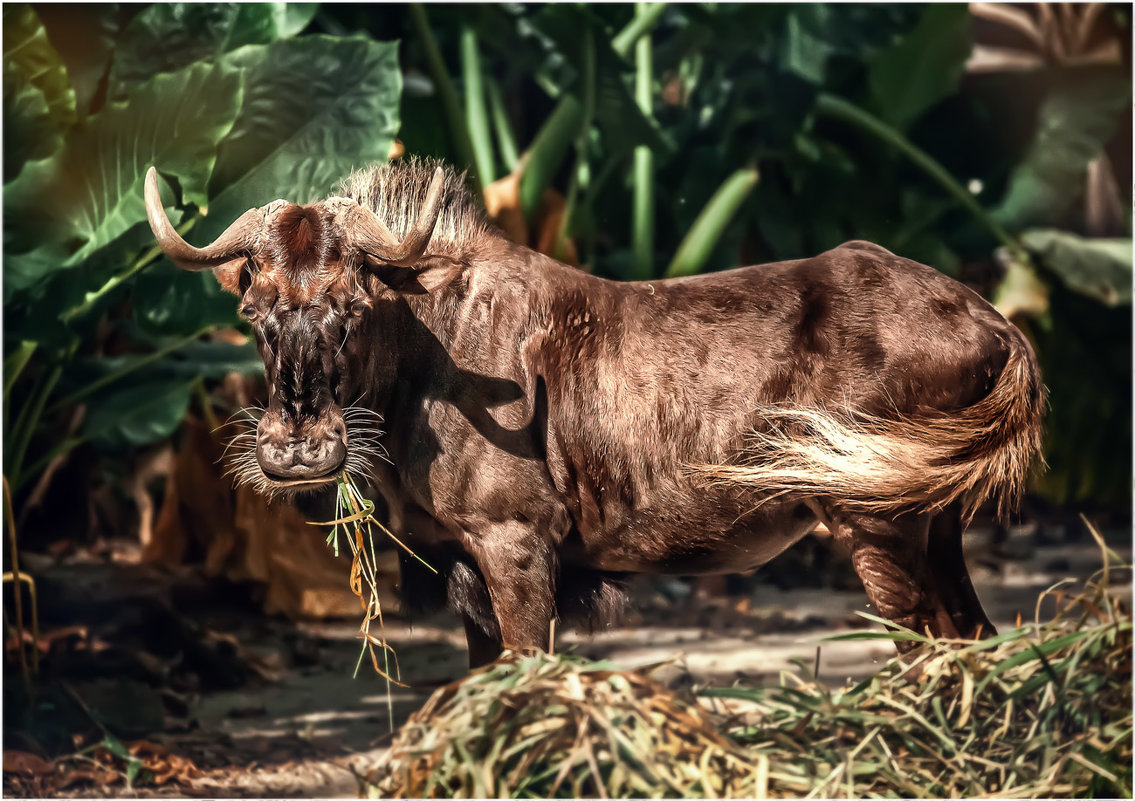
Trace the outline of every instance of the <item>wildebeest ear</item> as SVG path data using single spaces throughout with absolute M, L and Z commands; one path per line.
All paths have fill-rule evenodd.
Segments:
M 456 278 L 462 271 L 464 264 L 457 260 L 443 256 L 432 255 L 421 258 L 410 267 L 395 266 L 372 257 L 368 254 L 366 258 L 367 265 L 381 281 L 394 290 L 411 294 L 424 294 L 432 292 L 446 285 Z
M 219 264 L 213 268 L 213 272 L 221 286 L 224 290 L 240 297 L 247 291 L 251 274 L 247 268 L 248 260 L 244 255 L 236 259 Z

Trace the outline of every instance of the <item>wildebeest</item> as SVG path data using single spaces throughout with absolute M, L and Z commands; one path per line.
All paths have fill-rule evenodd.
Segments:
M 548 647 L 550 622 L 559 615 L 602 613 L 616 602 L 620 578 L 633 573 L 693 574 L 748 571 L 768 562 L 823 521 L 847 551 L 879 613 L 904 626 L 942 636 L 985 636 L 994 632 L 971 585 L 961 549 L 962 521 L 990 499 L 1003 514 L 1018 501 L 1030 464 L 1039 457 L 1044 391 L 1033 352 L 1023 335 L 976 293 L 938 272 L 866 242 L 852 241 L 818 256 L 679 279 L 624 283 L 592 276 L 509 240 L 488 222 L 456 172 L 429 162 L 374 166 L 348 177 L 339 196 L 302 206 L 279 200 L 246 212 L 212 244 L 196 249 L 176 234 L 163 211 L 154 170 L 146 178 L 149 222 L 162 249 L 182 269 L 212 268 L 224 288 L 239 296 L 265 364 L 270 397 L 253 439 L 238 458 L 238 475 L 269 494 L 326 489 L 343 468 L 369 476 L 385 500 L 392 527 L 443 571 L 441 579 L 404 569 L 402 593 L 410 606 L 441 599 L 463 616 L 473 665 L 490 661 L 503 645 Z M 378 422 L 389 461 L 378 458 Z

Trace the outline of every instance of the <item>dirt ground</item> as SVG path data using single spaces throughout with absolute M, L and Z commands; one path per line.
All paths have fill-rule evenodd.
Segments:
M 34 701 L 39 715 L 30 715 L 17 673 L 7 672 L 5 686 L 5 793 L 11 795 L 46 793 L 93 796 L 193 796 L 355 797 L 367 791 L 358 778 L 382 754 L 392 732 L 434 689 L 465 674 L 466 657 L 459 623 L 445 614 L 411 623 L 396 615 L 387 616 L 386 633 L 396 650 L 404 687 L 388 687 L 365 659 L 359 667 L 358 621 L 295 623 L 262 615 L 240 588 L 219 588 L 192 575 L 103 563 L 50 567 L 40 576 L 41 616 L 71 645 L 58 656 L 54 642 Z M 627 668 L 661 664 L 656 675 L 675 686 L 776 683 L 782 670 L 806 669 L 833 685 L 870 674 L 892 655 L 891 645 L 874 642 L 824 642 L 828 636 L 872 625 L 854 613 L 873 611 L 846 564 L 782 556 L 757 578 L 731 582 L 728 594 L 709 593 L 705 584 L 675 579 L 643 579 L 632 586 L 633 607 L 623 626 L 591 636 L 571 631 L 558 634 L 556 646 Z M 1101 566 L 1100 551 L 1085 532 L 1046 534 L 1034 527 L 1015 529 L 994 555 L 988 530 L 967 535 L 968 558 L 980 596 L 996 626 L 1006 629 L 1036 614 L 1038 594 L 1062 578 L 1086 579 Z M 146 758 L 152 781 L 127 788 L 120 770 L 93 771 L 62 789 L 54 778 L 36 784 L 35 769 L 15 758 L 62 753 L 67 736 L 76 749 L 97 743 L 108 730 L 123 742 L 145 742 L 165 757 Z M 1109 543 L 1130 560 L 1131 531 L 1106 531 Z M 60 634 L 59 621 L 71 616 L 84 631 Z M 1130 597 L 1130 584 L 1116 589 Z M 87 765 L 68 761 L 68 770 Z

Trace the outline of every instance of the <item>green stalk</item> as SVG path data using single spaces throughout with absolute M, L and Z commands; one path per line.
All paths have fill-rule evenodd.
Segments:
M 817 112 L 851 124 L 875 136 L 900 152 L 935 181 L 965 208 L 1003 245 L 1010 255 L 1008 271 L 993 293 L 992 301 L 994 306 L 1010 317 L 1017 312 L 1039 314 L 1048 306 L 1047 288 L 1037 275 L 1028 251 L 985 210 L 972 194 L 968 191 L 934 158 L 908 140 L 902 133 L 860 108 L 838 97 L 822 93 L 817 102 Z M 1021 307 L 1015 296 L 1038 298 L 1031 306 Z
M 653 154 L 649 147 L 638 145 L 634 151 L 634 171 L 632 225 L 633 277 L 644 281 L 653 275 L 654 230 L 654 215 Z M 653 82 L 651 37 L 646 33 L 639 38 L 635 47 L 635 97 L 637 105 L 648 119 L 652 116 L 652 94 Z M 635 3 L 636 19 L 644 18 L 651 13 L 652 5 L 645 3 Z
M 3 366 L 4 375 L 3 384 L 3 397 L 6 403 L 13 385 L 26 366 L 37 347 L 38 342 L 32 341 L 22 341 L 18 347 L 6 359 Z
M 457 156 L 463 167 L 467 169 L 473 190 L 481 195 L 482 185 L 469 132 L 457 93 L 449 76 L 439 48 L 430 28 L 426 11 L 421 3 L 411 3 L 410 8 L 410 17 L 416 33 L 423 45 L 428 69 L 437 89 L 443 112 Z
M 4 362 L 3 407 L 3 431 L 9 431 L 8 424 L 10 416 L 10 394 L 12 387 L 27 365 L 39 344 L 33 341 L 22 341 L 18 347 L 12 352 Z
M 583 117 L 583 105 L 575 95 L 569 94 L 564 96 L 536 135 L 525 157 L 524 169 L 520 183 L 520 203 L 526 222 L 531 223 L 545 191 L 551 184 L 555 173 L 575 138 Z
M 514 170 L 519 162 L 519 153 L 514 135 L 511 128 L 497 82 L 490 76 L 486 76 L 485 81 L 491 118 L 502 160 L 506 169 L 510 172 Z
M 463 25 L 460 34 L 460 44 L 465 93 L 465 119 L 470 138 L 474 157 L 481 180 L 486 184 L 495 180 L 495 174 L 491 136 L 479 50 L 475 31 L 469 25 Z
M 47 412 L 51 413 L 77 402 L 108 385 L 115 382 L 145 366 L 158 360 L 183 347 L 208 332 L 211 328 L 207 327 L 199 330 L 188 336 L 171 343 L 105 375 L 101 378 L 77 390 L 55 403 Z
M 616 169 L 623 164 L 623 157 L 619 155 L 609 156 L 596 175 L 588 183 L 580 205 L 586 209 L 590 219 L 594 219 L 594 205 Z M 586 246 L 580 248 L 580 262 L 584 264 L 594 263 L 594 259 L 596 240 L 596 225 L 590 225 L 586 230 Z
M 521 207 L 527 222 L 531 222 L 545 190 L 549 187 L 579 128 L 583 115 L 582 102 L 573 94 L 568 93 L 561 96 L 558 104 L 534 138 L 528 150 L 520 183 L 520 195 Z M 611 42 L 618 55 L 625 58 L 640 37 L 655 26 L 665 9 L 664 3 L 651 6 L 642 18 L 636 16 Z M 546 87 L 549 95 L 555 97 L 554 87 Z M 542 83 L 538 75 L 536 81 Z
M 902 133 L 860 108 L 840 98 L 827 94 L 821 94 L 816 105 L 817 112 L 851 124 L 873 135 L 896 149 L 938 183 L 988 229 L 992 235 L 1006 247 L 1016 259 L 1027 261 L 1027 254 L 1021 246 L 977 201 L 939 162 L 907 139 Z
M 575 211 L 581 182 L 586 182 L 589 177 L 588 144 L 588 137 L 594 112 L 596 80 L 596 52 L 593 30 L 586 29 L 583 42 L 583 115 L 579 124 L 575 141 L 576 157 L 576 168 L 572 173 L 559 232 L 556 237 L 553 256 L 557 258 L 562 258 L 564 245 Z
M 677 251 L 666 272 L 666 277 L 686 276 L 696 274 L 701 271 L 727 226 L 759 179 L 759 172 L 753 166 L 738 170 L 728 177 L 709 200 L 680 244 Z
M 25 422 L 12 433 L 17 437 L 8 473 L 12 478 L 12 485 L 18 489 L 23 485 L 24 476 L 21 469 L 27 449 L 41 417 L 47 400 L 61 376 L 63 367 L 61 363 L 55 367 L 28 409 L 29 413 Z M 25 417 L 22 412 L 21 418 Z
M 112 277 L 99 289 L 86 294 L 83 303 L 63 313 L 60 317 L 63 322 L 68 322 L 88 311 L 104 296 L 127 281 L 136 273 L 162 255 L 160 246 L 154 245 L 146 251 L 122 273 Z M 195 215 L 176 229 L 179 235 L 184 236 L 194 225 L 200 219 L 200 215 Z
M 636 14 L 630 23 L 612 39 L 611 44 L 616 53 L 624 58 L 628 57 L 632 48 L 640 38 L 655 28 L 667 7 L 667 3 L 636 3 Z

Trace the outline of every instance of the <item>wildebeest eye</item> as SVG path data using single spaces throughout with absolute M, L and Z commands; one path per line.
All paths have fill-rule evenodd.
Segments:
M 365 314 L 369 307 L 369 305 L 364 301 L 356 300 L 349 305 L 347 310 L 349 317 L 356 320 L 361 318 Z
M 245 303 L 241 307 L 238 312 L 247 319 L 251 323 L 256 323 L 260 316 L 258 310 L 250 304 Z

